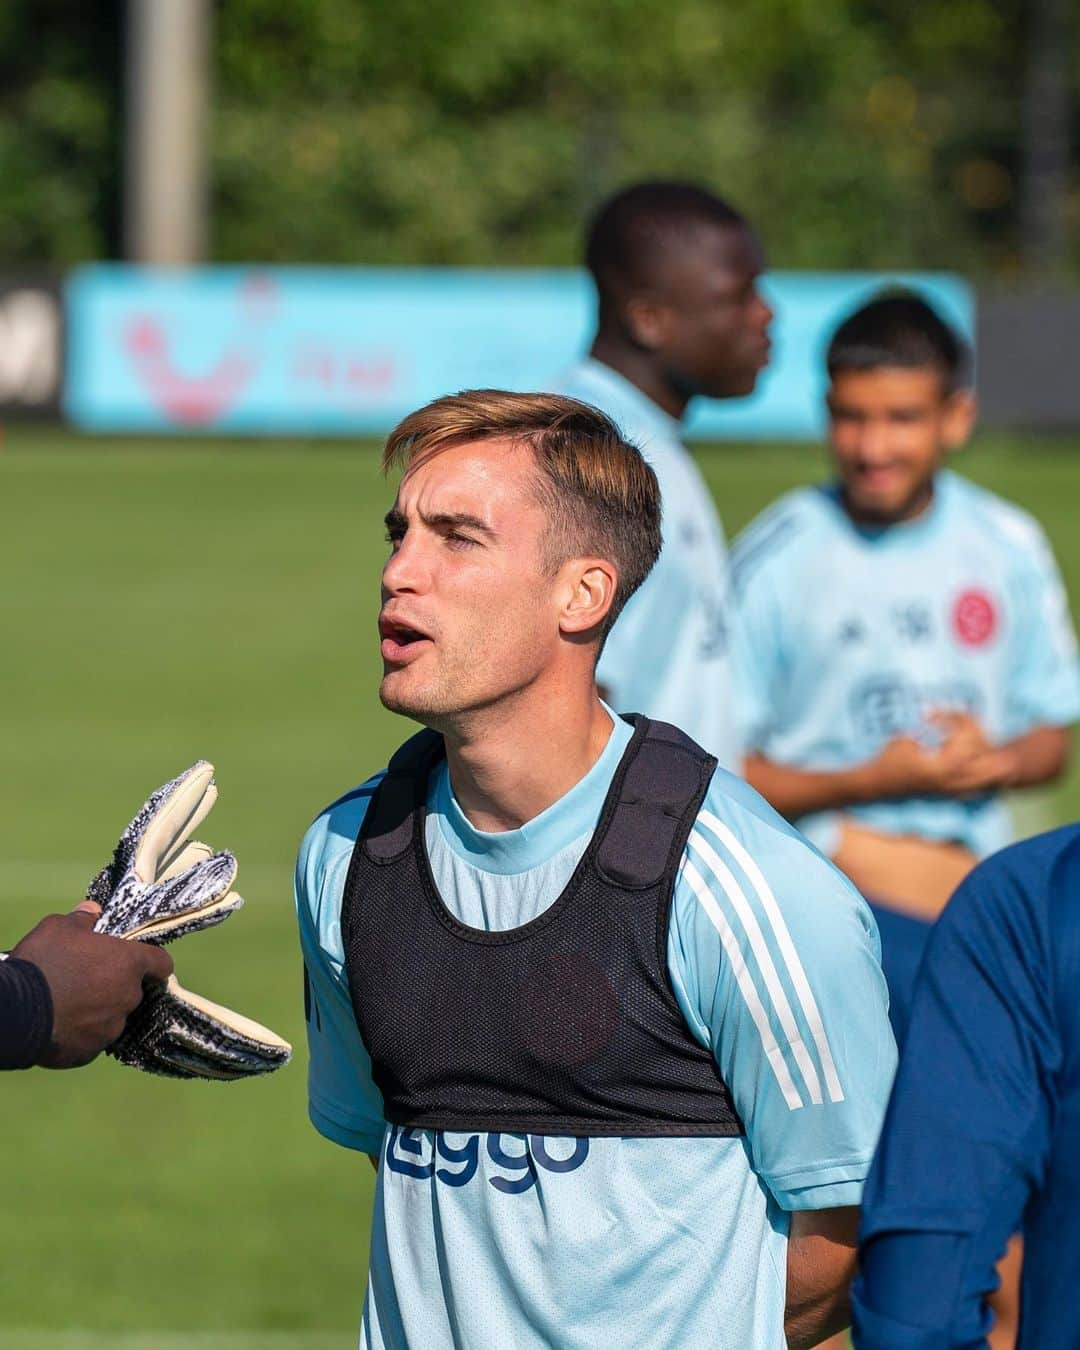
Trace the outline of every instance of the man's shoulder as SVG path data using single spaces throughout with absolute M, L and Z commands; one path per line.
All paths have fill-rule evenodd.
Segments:
M 830 894 L 840 901 L 860 907 L 862 899 L 848 880 L 797 830 L 743 779 L 722 769 L 716 769 L 692 829 L 685 859 L 704 861 L 710 886 L 718 880 L 722 886 L 749 883 L 748 893 L 759 896 L 767 906 L 777 902 L 781 909 Z
M 955 472 L 945 470 L 940 477 L 941 486 L 947 492 L 953 508 L 969 526 L 986 535 L 1009 557 L 1024 557 L 1043 554 L 1048 546 L 1044 530 L 1036 518 L 1017 504 Z
M 1000 927 L 999 919 L 1010 921 L 1023 911 L 1046 918 L 1060 909 L 1062 922 L 1071 927 L 1080 927 L 1080 909 L 1073 903 L 1061 906 L 1061 896 L 1074 897 L 1080 887 L 1080 824 L 1071 824 L 1012 844 L 980 862 L 960 886 L 944 912 L 947 925 L 973 927 L 989 935 L 997 933 Z
M 658 457 L 664 467 L 669 459 L 692 464 L 692 459 L 680 441 L 677 421 L 664 411 L 623 375 L 593 358 L 587 358 L 554 379 L 550 386 L 553 392 L 577 399 L 598 408 L 614 421 L 624 436 L 640 448 L 655 466 Z
M 380 771 L 363 783 L 338 797 L 318 814 L 303 836 L 297 859 L 297 881 L 313 895 L 320 889 L 327 874 L 350 856 L 375 791 L 386 772 Z
M 670 919 L 671 945 L 682 988 L 692 992 L 704 1022 L 717 1006 L 719 983 L 729 992 L 735 1006 L 744 1001 L 751 1019 L 740 1023 L 753 1044 L 758 1034 L 767 1057 L 773 1056 L 787 1110 L 800 1105 L 797 1082 L 804 1081 L 811 1102 L 844 1099 L 830 1038 L 846 1016 L 867 1017 L 878 1027 L 880 1045 L 888 1041 L 877 929 L 866 903 L 846 878 L 741 780 L 719 770 L 692 827 L 683 859 Z M 797 1047 L 812 1045 L 819 1057 L 815 1067 Z M 819 1068 L 824 1077 L 814 1086 Z
M 707 815 L 724 820 L 740 835 L 770 839 L 774 836 L 810 846 L 794 827 L 783 817 L 748 783 L 738 775 L 722 768 L 717 768 L 714 772 L 698 814 L 698 821 Z
M 925 970 L 942 981 L 964 980 L 965 969 L 974 972 L 1014 1009 L 1017 1018 L 1032 1026 L 1069 1028 L 1069 1037 L 1080 1054 L 1080 1006 L 1074 994 L 1080 974 L 1080 909 L 1075 902 L 1080 889 L 1080 824 L 1073 824 L 1016 843 L 983 860 L 966 878 L 947 905 L 932 934 L 925 957 Z
M 803 555 L 828 528 L 832 509 L 825 489 L 819 486 L 808 486 L 791 490 L 780 497 L 751 521 L 739 534 L 733 544 L 731 557 L 733 584 L 740 595 L 757 580 L 798 567 Z
M 586 392 L 599 385 L 601 373 L 599 369 L 599 364 L 589 357 L 584 357 L 553 375 L 548 381 L 547 387 L 554 393 L 586 401 Z

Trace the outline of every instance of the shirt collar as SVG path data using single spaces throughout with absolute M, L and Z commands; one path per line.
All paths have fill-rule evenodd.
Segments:
M 565 794 L 537 816 L 514 831 L 482 832 L 471 825 L 455 798 L 445 760 L 437 769 L 429 796 L 429 809 L 438 821 L 442 837 L 454 853 L 484 871 L 509 874 L 527 871 L 545 862 L 595 828 L 612 780 L 633 733 L 630 725 L 607 709 L 614 723 L 606 745 L 591 769 Z

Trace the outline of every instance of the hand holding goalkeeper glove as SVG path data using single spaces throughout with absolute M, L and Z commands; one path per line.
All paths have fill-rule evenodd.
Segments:
M 232 853 L 216 852 L 190 837 L 209 812 L 217 798 L 212 765 L 202 761 L 153 793 L 122 834 L 111 862 L 92 880 L 86 897 L 103 907 L 95 932 L 160 945 L 224 921 L 244 903 L 231 889 L 238 870 Z M 264 1026 L 185 990 L 172 975 L 166 984 L 149 986 L 142 1003 L 130 1017 L 124 1032 L 107 1051 L 121 1062 L 151 1073 L 183 1078 L 235 1079 L 270 1072 L 288 1062 L 292 1047 Z

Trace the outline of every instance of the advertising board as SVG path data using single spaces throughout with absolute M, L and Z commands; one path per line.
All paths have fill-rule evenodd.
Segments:
M 68 363 L 65 408 L 73 423 L 93 431 L 362 435 L 383 433 L 407 412 L 439 394 L 475 386 L 542 390 L 586 350 L 595 311 L 588 275 L 576 269 L 209 268 L 171 271 L 93 264 L 77 270 L 68 283 Z M 947 276 L 778 273 L 767 276 L 763 287 L 776 312 L 773 363 L 750 400 L 695 403 L 688 434 L 705 439 L 814 438 L 821 430 L 822 351 L 830 329 L 846 312 L 887 283 L 916 286 L 967 332 L 972 328 L 975 304 L 966 282 Z

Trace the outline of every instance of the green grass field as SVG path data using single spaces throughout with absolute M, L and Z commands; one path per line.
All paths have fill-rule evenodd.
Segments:
M 367 1161 L 323 1141 L 306 1123 L 301 984 L 291 905 L 291 863 L 299 837 L 318 808 L 380 766 L 407 729 L 377 705 L 377 581 L 384 547 L 381 517 L 391 499 L 370 445 L 82 441 L 66 435 L 9 431 L 0 451 L 0 554 L 3 563 L 0 821 L 0 946 L 12 944 L 41 913 L 73 903 L 148 790 L 202 755 L 216 762 L 222 797 L 202 835 L 237 851 L 247 909 L 214 935 L 192 937 L 173 949 L 184 984 L 266 1021 L 297 1044 L 296 1062 L 267 1081 L 222 1086 L 152 1081 L 104 1059 L 81 1073 L 4 1075 L 1 1300 L 7 1350 L 328 1350 L 353 1344 L 363 1287 L 372 1176 Z M 981 443 L 965 459 L 970 474 L 1035 511 L 1051 534 L 1075 602 L 1080 596 L 1080 446 L 1064 443 Z M 821 472 L 821 455 L 810 447 L 707 450 L 700 456 L 732 533 L 780 491 Z M 1080 777 L 1076 776 L 1025 808 L 1025 820 L 1047 826 L 1080 814 Z

